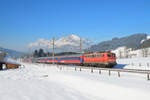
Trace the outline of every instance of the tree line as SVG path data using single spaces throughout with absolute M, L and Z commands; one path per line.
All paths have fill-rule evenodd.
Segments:
M 39 50 L 35 50 L 33 53 L 33 57 L 36 57 L 34 58 L 39 57 L 46 57 L 51 55 L 53 53 L 48 52 L 44 52 L 44 51 L 41 47 Z

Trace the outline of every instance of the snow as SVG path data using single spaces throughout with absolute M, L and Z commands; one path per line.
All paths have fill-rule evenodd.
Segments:
M 58 67 L 60 66 L 54 65 L 45 65 L 21 63 L 21 64 L 26 66 L 18 69 L 12 70 L 8 70 L 0 71 L 0 100 L 149 100 L 150 96 L 150 81 L 146 81 L 146 75 L 132 74 L 125 73 L 121 73 L 121 78 L 117 77 L 117 73 L 111 73 L 111 76 L 108 75 L 108 72 L 105 71 L 104 70 L 100 76 L 97 71 L 94 71 L 94 73 L 90 73 L 90 70 L 86 70 L 78 71 L 80 70 L 74 71 L 74 68 L 68 67 L 64 67 L 61 71 Z
M 150 57 L 135 57 L 137 58 L 134 58 L 130 59 L 132 58 L 121 59 L 117 59 L 117 63 L 118 65 L 114 67 L 126 68 L 131 69 L 139 69 L 150 70 Z
M 144 38 L 141 42 L 141 44 L 145 41 L 150 39 L 150 36 L 147 36 L 145 40 Z
M 147 40 L 150 39 L 150 36 L 147 36 Z

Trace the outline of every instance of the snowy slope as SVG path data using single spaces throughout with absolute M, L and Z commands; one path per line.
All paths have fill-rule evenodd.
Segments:
M 121 73 L 121 77 L 119 78 L 116 73 L 112 73 L 112 76 L 108 76 L 108 72 L 103 72 L 100 76 L 97 71 L 92 74 L 91 74 L 89 70 L 83 71 L 79 71 L 75 72 L 74 69 L 70 68 L 66 68 L 62 70 L 59 70 L 56 66 L 52 65 L 40 65 L 26 64 L 22 63 L 26 66 L 23 68 L 12 70 L 0 71 L 0 100 L 149 100 L 150 96 L 150 81 L 146 81 L 145 78 L 147 76 L 141 75 L 136 75 L 124 73 Z
M 64 37 L 59 38 L 61 39 L 55 40 L 55 45 L 56 51 L 64 51 L 62 52 L 67 51 L 79 51 L 80 47 L 79 48 L 80 44 L 80 37 L 76 35 L 72 34 Z M 30 43 L 29 46 L 29 48 L 33 49 L 37 49 L 42 48 L 49 49 L 53 47 L 52 45 L 53 41 L 52 40 L 40 39 L 34 42 L 35 43 Z M 82 38 L 83 45 L 83 49 L 87 48 L 88 47 L 92 44 L 91 43 L 88 39 L 84 39 Z

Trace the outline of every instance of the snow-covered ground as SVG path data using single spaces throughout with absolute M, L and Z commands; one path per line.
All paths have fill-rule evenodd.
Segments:
M 125 68 L 132 69 L 139 69 L 150 70 L 150 57 L 136 57 L 136 58 L 122 59 L 117 59 L 117 64 L 119 64 L 115 67 Z
M 88 70 L 76 71 L 75 72 L 73 68 L 66 67 L 61 70 L 55 65 L 38 65 L 22 63 L 26 67 L 17 69 L 0 71 L 0 100 L 149 100 L 150 96 L 150 81 L 146 81 L 146 75 L 132 74 L 125 73 L 121 73 L 121 78 L 117 77 L 117 73 L 113 73 L 109 77 L 108 72 L 104 71 L 103 71 L 101 75 L 96 72 L 92 73 Z

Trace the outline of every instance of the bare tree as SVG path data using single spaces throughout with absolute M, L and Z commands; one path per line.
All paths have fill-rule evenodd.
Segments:
M 148 48 L 142 48 L 142 55 L 143 57 L 147 57 L 148 55 Z
M 122 58 L 122 53 L 120 49 L 119 52 L 119 58 Z
M 125 46 L 124 53 L 124 57 L 127 58 L 129 57 L 129 52 L 127 48 Z

